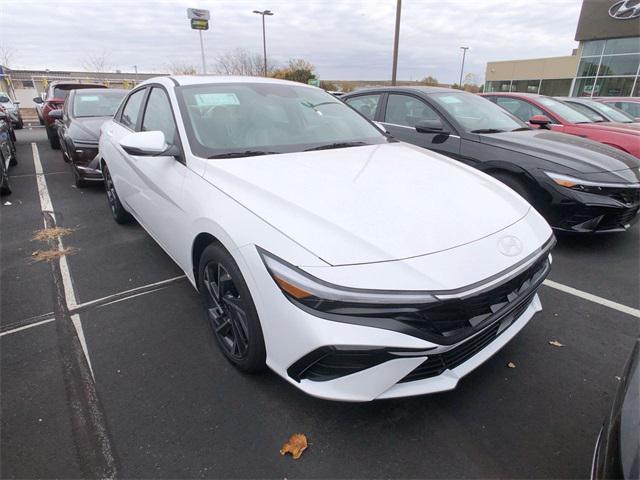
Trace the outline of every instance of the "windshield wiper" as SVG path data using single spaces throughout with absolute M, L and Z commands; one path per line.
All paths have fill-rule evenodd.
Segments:
M 501 133 L 505 131 L 501 129 L 486 128 L 488 129 L 481 129 L 473 130 L 469 133 L 488 134 L 497 133 Z
M 529 127 L 520 127 L 512 130 L 510 131 L 512 132 L 522 131 L 531 130 L 531 128 Z
M 277 154 L 281 152 L 263 151 L 258 151 L 248 150 L 241 152 L 231 152 L 213 155 L 206 158 L 210 159 L 233 158 L 247 157 L 264 155 Z
M 328 144 L 322 145 L 315 147 L 310 148 L 303 150 L 306 151 L 324 150 L 331 149 L 344 148 L 358 146 L 369 145 L 365 142 L 357 141 L 359 142 L 339 142 Z

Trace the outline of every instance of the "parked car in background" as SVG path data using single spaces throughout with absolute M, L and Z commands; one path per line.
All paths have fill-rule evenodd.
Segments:
M 581 97 L 555 97 L 556 99 L 564 102 L 571 106 L 590 118 L 594 122 L 610 122 L 628 124 L 633 124 L 637 122 L 632 116 L 616 107 L 587 98 Z M 640 129 L 640 124 L 634 126 Z
M 4 109 L 8 115 L 13 127 L 16 129 L 23 129 L 24 124 L 19 106 L 19 102 L 14 102 L 9 96 L 9 95 L 3 92 L 0 92 L 0 104 Z
M 640 206 L 640 160 L 617 149 L 585 139 L 547 130 L 530 129 L 524 122 L 486 99 L 474 94 L 439 87 L 387 87 L 354 92 L 341 99 L 370 119 L 381 123 L 387 131 L 397 139 L 452 157 L 460 162 L 479 169 L 508 185 L 537 209 L 555 229 L 575 232 L 625 231 L 637 217 Z
M 624 111 L 633 117 L 640 122 L 640 97 L 594 97 L 593 100 L 609 105 L 613 106 L 619 109 Z
M 99 143 L 108 201 L 115 220 L 123 223 L 133 216 L 174 259 L 203 297 L 204 315 L 224 356 L 241 371 L 255 372 L 267 365 L 295 387 L 317 397 L 355 401 L 408 396 L 453 389 L 461 378 L 480 365 L 516 335 L 541 307 L 536 291 L 550 269 L 549 252 L 555 242 L 550 228 L 540 215 L 512 191 L 490 177 L 443 156 L 397 142 L 339 100 L 319 88 L 263 77 L 160 77 L 146 81 L 127 95 L 114 119 L 104 123 Z
M 53 149 L 59 149 L 60 147 L 54 124 L 54 119 L 49 116 L 49 112 L 62 108 L 65 99 L 70 91 L 74 89 L 95 88 L 108 88 L 100 84 L 95 84 L 72 82 L 53 82 L 48 86 L 44 100 L 39 96 L 33 98 L 34 103 L 42 105 L 41 113 L 44 123 L 50 144 Z
M 636 342 L 623 374 L 620 378 L 620 382 L 610 414 L 605 421 L 596 442 L 592 465 L 591 480 L 617 479 L 632 480 L 640 479 L 640 337 Z
M 4 109 L 0 107 L 0 195 L 6 195 L 11 193 L 8 173 L 9 167 L 17 164 L 17 161 L 15 145 L 10 132 L 11 126 L 10 120 L 8 115 Z
M 43 114 L 42 112 L 44 103 L 43 102 L 37 103 L 39 102 L 35 102 L 35 97 L 34 99 L 35 107 L 37 115 L 39 122 L 40 125 L 44 125 L 44 121 Z M 39 96 L 43 101 L 46 96 L 46 92 L 42 92 Z
M 62 154 L 63 159 L 70 164 L 75 180 L 76 186 L 83 187 L 88 183 L 103 180 L 98 157 L 98 141 L 102 124 L 114 115 L 123 98 L 128 91 L 121 89 L 75 89 L 70 91 L 62 109 L 50 111 L 48 115 L 56 121 L 55 126 Z
M 622 124 L 607 122 L 594 123 L 591 119 L 574 108 L 562 102 L 551 97 L 536 94 L 516 93 L 489 93 L 480 95 L 491 100 L 523 121 L 527 122 L 536 128 L 546 128 L 556 131 L 591 139 L 614 147 L 640 158 L 640 130 L 636 127 L 628 127 Z

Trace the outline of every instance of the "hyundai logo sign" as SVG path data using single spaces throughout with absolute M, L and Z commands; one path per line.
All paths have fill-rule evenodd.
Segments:
M 510 235 L 502 236 L 498 241 L 498 249 L 503 255 L 512 257 L 518 255 L 522 252 L 523 248 L 521 240 L 514 236 Z
M 619 0 L 612 5 L 609 9 L 609 14 L 612 18 L 624 20 L 636 18 L 640 17 L 640 0 Z

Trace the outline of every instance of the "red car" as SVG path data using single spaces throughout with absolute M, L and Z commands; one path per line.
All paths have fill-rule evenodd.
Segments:
M 50 144 L 53 149 L 59 149 L 60 147 L 58 136 L 54 125 L 55 119 L 51 118 L 49 113 L 54 110 L 61 109 L 70 90 L 86 88 L 107 88 L 105 85 L 73 82 L 52 82 L 48 87 L 44 100 L 39 96 L 32 99 L 37 104 L 42 104 L 42 108 L 41 112 L 47 134 Z
M 617 148 L 640 158 L 640 128 L 635 124 L 624 124 L 608 122 L 594 122 L 582 113 L 570 106 L 551 97 L 542 95 L 511 92 L 513 93 L 488 93 L 482 95 L 500 106 L 523 121 L 535 128 L 545 128 L 590 139 Z
M 624 111 L 636 119 L 637 122 L 640 122 L 640 97 L 593 97 L 593 100 L 618 108 Z

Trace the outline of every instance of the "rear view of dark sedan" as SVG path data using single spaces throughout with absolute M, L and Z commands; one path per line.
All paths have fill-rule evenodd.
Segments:
M 632 155 L 612 147 L 583 138 L 545 129 L 532 129 L 518 118 L 485 98 L 463 91 L 433 87 L 388 87 L 357 91 L 340 98 L 371 121 L 376 121 L 397 139 L 446 155 L 486 173 L 508 185 L 538 210 L 554 229 L 573 232 L 608 232 L 625 231 L 637 220 L 640 207 L 640 161 Z
M 56 120 L 56 129 L 64 161 L 70 164 L 75 180 L 76 186 L 83 187 L 93 182 L 101 182 L 103 178 L 97 158 L 100 129 L 103 123 L 113 117 L 127 91 L 122 89 L 83 89 L 79 90 L 72 90 L 66 100 L 62 109 L 52 111 L 49 115 Z

